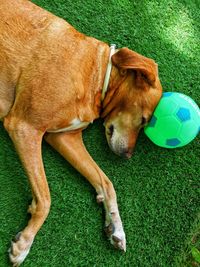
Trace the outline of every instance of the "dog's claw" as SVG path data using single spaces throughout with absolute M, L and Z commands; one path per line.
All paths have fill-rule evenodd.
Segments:
M 113 241 L 118 242 L 120 242 L 122 240 L 116 236 L 113 235 L 112 237 Z
M 121 238 L 117 237 L 113 235 L 111 238 L 112 238 L 111 241 L 111 242 L 114 246 L 115 247 L 118 249 L 123 251 L 126 252 L 126 247 L 125 238 L 124 240 Z

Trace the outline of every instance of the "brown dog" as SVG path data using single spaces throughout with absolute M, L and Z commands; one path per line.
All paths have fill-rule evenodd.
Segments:
M 101 115 L 105 120 L 105 128 L 108 144 L 115 153 L 129 158 L 132 153 L 139 131 L 148 121 L 161 96 L 162 89 L 158 76 L 157 65 L 154 61 L 125 48 L 114 51 L 114 46 L 110 49 L 107 44 L 77 32 L 73 27 L 63 20 L 25 0 L 0 0 L 0 118 L 14 143 L 29 179 L 33 196 L 33 200 L 29 210 L 32 216 L 26 228 L 16 236 L 15 240 L 11 243 L 10 258 L 14 266 L 19 266 L 27 256 L 36 234 L 44 222 L 49 212 L 51 199 L 42 161 L 41 150 L 42 137 L 51 145 L 83 175 L 96 189 L 98 202 L 103 202 L 106 210 L 106 228 L 112 244 L 122 250 L 126 249 L 125 236 L 117 205 L 116 195 L 112 183 L 92 159 L 86 150 L 82 141 L 82 130 L 90 123 Z M 109 69 L 111 73 L 109 80 Z

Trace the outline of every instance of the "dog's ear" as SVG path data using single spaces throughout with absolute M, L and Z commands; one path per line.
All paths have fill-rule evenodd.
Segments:
M 156 76 L 158 72 L 157 69 L 157 64 L 151 59 L 145 57 L 127 48 L 122 48 L 112 56 L 112 61 L 113 65 L 122 70 L 126 70 L 131 69 L 135 71 L 136 75 L 136 82 L 139 87 L 146 87 L 144 83 L 150 84 L 148 85 L 153 86 L 156 80 Z

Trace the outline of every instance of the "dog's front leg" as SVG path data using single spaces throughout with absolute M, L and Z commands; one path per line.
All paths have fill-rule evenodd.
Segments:
M 14 143 L 21 160 L 26 171 L 29 179 L 33 196 L 33 200 L 29 210 L 32 216 L 24 230 L 18 233 L 11 245 L 9 252 L 10 259 L 14 266 L 18 266 L 22 263 L 29 252 L 31 246 L 35 236 L 38 231 L 44 222 L 49 212 L 50 206 L 50 195 L 48 186 L 45 174 L 42 160 L 41 145 L 43 133 L 35 129 L 29 124 L 11 117 L 4 120 L 4 125 Z
M 112 243 L 115 247 L 125 251 L 126 249 L 126 243 L 125 236 L 123 228 L 118 209 L 116 194 L 113 186 L 111 182 L 90 156 L 85 147 L 82 140 L 82 132 L 76 133 L 65 133 L 47 134 L 44 139 L 53 147 L 73 166 L 92 184 L 95 189 L 97 193 L 97 202 L 103 202 L 105 207 L 106 213 L 106 231 Z

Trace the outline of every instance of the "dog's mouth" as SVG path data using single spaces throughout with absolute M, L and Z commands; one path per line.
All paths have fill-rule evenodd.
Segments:
M 119 134 L 113 124 L 112 124 L 107 127 L 106 128 L 106 136 L 108 144 L 111 150 L 116 154 L 122 157 L 130 159 L 132 155 L 132 150 L 131 150 L 127 148 L 128 146 L 127 144 L 128 142 L 126 137 L 119 135 Z

